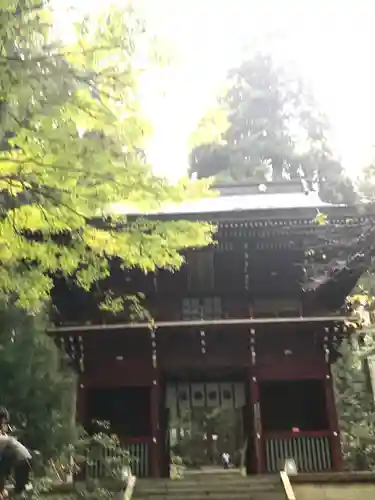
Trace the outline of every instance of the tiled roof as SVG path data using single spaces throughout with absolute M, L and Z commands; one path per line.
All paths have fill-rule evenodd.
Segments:
M 188 214 L 211 213 L 249 211 L 256 211 L 301 208 L 318 208 L 332 207 L 333 205 L 323 202 L 316 192 L 296 192 L 292 193 L 270 193 L 248 194 L 225 195 L 185 202 L 178 204 L 170 204 L 152 212 L 148 212 L 148 214 Z M 126 204 L 118 203 L 111 206 L 110 213 L 118 215 L 134 215 L 139 214 L 139 211 Z

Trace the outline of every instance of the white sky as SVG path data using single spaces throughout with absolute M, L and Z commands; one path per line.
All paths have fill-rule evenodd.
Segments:
M 157 171 L 172 177 L 180 176 L 186 171 L 188 158 L 188 140 L 200 117 L 214 104 L 217 91 L 223 84 L 227 70 L 239 63 L 246 50 L 268 47 L 281 59 L 293 64 L 305 80 L 310 83 L 322 109 L 329 117 L 336 149 L 350 175 L 356 176 L 360 168 L 371 158 L 372 147 L 375 143 L 375 64 L 372 59 L 375 43 L 375 1 L 370 0 L 160 0 L 136 0 L 132 3 L 145 13 L 150 31 L 161 37 L 166 45 L 170 44 L 173 60 L 170 67 L 146 75 L 143 88 L 143 102 L 155 130 L 149 149 L 149 159 Z M 92 10 L 92 0 L 77 0 L 83 9 Z M 97 0 L 95 8 L 108 6 L 108 1 Z M 121 4 L 127 0 L 114 0 Z

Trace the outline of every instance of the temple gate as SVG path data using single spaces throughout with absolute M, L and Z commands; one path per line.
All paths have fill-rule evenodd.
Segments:
M 323 204 L 317 197 L 284 183 L 282 187 L 269 184 L 260 192 L 257 186 L 244 186 L 242 192 L 222 193 L 216 209 L 214 199 L 209 203 L 210 213 L 198 207 L 149 217 L 211 221 L 218 224 L 217 245 L 201 250 L 188 249 L 184 266 L 176 274 L 165 270 L 146 275 L 137 270 L 124 270 L 114 261 L 110 280 L 100 286 L 120 294 L 142 292 L 145 296 L 145 304 L 154 319 L 152 325 L 142 320 L 130 322 L 127 311 L 111 316 L 101 311 L 94 293 L 86 294 L 61 280 L 56 282 L 54 299 L 57 311 L 51 331 L 80 374 L 78 405 L 79 418 L 89 429 L 92 418 L 109 420 L 112 429 L 137 457 L 138 475 L 168 476 L 171 453 L 180 455 L 190 467 L 216 464 L 221 451 L 230 451 L 236 459 L 243 452 L 248 473 L 276 472 L 282 458 L 294 457 L 301 471 L 340 470 L 342 465 L 339 433 L 332 385 L 331 370 L 341 339 L 348 334 L 345 299 L 368 264 L 374 251 L 375 218 L 370 209 Z M 317 210 L 324 211 L 328 220 L 323 225 L 316 222 Z

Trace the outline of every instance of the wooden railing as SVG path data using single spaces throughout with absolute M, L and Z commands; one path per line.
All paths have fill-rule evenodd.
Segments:
M 332 470 L 332 462 L 329 433 L 327 432 L 301 432 L 299 433 L 265 433 L 264 439 L 265 449 L 266 472 L 279 472 L 281 464 L 288 458 L 294 458 L 298 471 L 303 472 L 315 472 Z
M 127 444 L 127 448 L 130 455 L 132 472 L 138 477 L 148 477 L 150 474 L 150 439 L 140 438 L 134 438 L 128 440 Z
M 122 455 L 115 449 L 102 447 L 100 451 L 101 456 L 94 460 L 86 460 L 86 470 L 85 477 L 93 479 L 101 479 L 106 477 L 109 470 L 119 469 L 118 474 L 121 475 L 121 470 L 129 468 L 136 477 L 147 477 L 150 473 L 150 467 L 149 452 L 150 446 L 149 439 L 145 438 L 130 438 L 127 442 L 123 449 L 129 453 Z

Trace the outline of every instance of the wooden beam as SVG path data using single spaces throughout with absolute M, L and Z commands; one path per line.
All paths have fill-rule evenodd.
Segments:
M 160 328 L 188 327 L 219 326 L 225 326 L 263 324 L 298 323 L 318 323 L 337 322 L 354 321 L 356 318 L 342 315 L 338 316 L 284 317 L 276 318 L 255 318 L 204 320 L 176 321 L 164 321 L 152 323 L 143 322 L 137 323 L 100 324 L 73 325 L 54 327 L 47 329 L 48 334 L 56 334 L 60 333 L 92 331 L 111 330 L 136 329 L 149 329 L 153 327 Z

